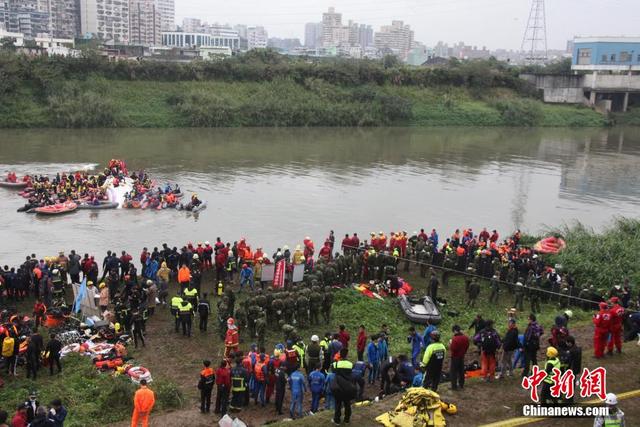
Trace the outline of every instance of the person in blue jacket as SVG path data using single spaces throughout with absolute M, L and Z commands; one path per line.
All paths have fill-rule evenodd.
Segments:
M 369 364 L 368 384 L 373 384 L 377 378 L 380 364 L 380 353 L 379 349 L 380 337 L 377 335 L 371 335 L 371 342 L 368 344 L 366 352 L 367 354 L 367 360 Z
M 421 367 L 419 367 L 416 371 L 412 381 L 412 387 L 422 387 L 424 375 Z
M 252 268 L 247 264 L 243 264 L 240 273 L 240 282 L 241 290 L 243 289 L 245 284 L 249 284 L 250 287 L 253 292 L 254 288 L 254 276 Z
M 294 371 L 290 374 L 289 379 L 289 385 L 291 393 L 290 418 L 295 419 L 296 408 L 297 410 L 298 416 L 300 419 L 303 415 L 303 404 L 304 394 L 307 390 L 304 374 L 303 374 L 296 369 L 298 368 L 294 366 Z
M 379 356 L 379 366 L 383 366 L 381 364 L 389 358 L 388 347 L 388 342 L 385 338 L 385 335 L 381 334 L 381 336 L 378 344 Z M 381 373 L 379 370 L 378 372 L 378 376 L 379 378 Z
M 331 383 L 334 377 L 335 377 L 335 373 L 331 372 L 328 372 L 326 377 L 324 390 L 325 402 L 325 409 L 330 410 L 335 409 L 335 399 L 332 392 L 331 387 Z
M 436 330 L 437 330 L 436 326 L 432 324 L 430 320 L 427 320 L 427 326 L 423 334 L 423 338 L 424 348 L 426 349 L 429 345 L 431 342 L 431 333 Z
M 362 401 L 365 386 L 365 382 L 364 377 L 367 366 L 364 361 L 358 361 L 353 365 L 352 372 L 352 377 L 353 381 L 357 387 L 357 391 L 356 398 L 357 401 Z
M 525 365 L 524 354 L 523 348 L 524 350 L 524 334 L 520 334 L 518 335 L 519 347 L 515 350 L 514 355 L 513 368 L 515 369 L 517 366 L 518 362 L 520 362 L 520 367 L 524 369 Z
M 411 362 L 415 368 L 419 365 L 418 361 L 423 345 L 423 338 L 418 335 L 415 329 L 412 325 L 409 329 L 409 335 L 406 340 L 411 344 Z
M 318 410 L 320 399 L 324 390 L 326 377 L 321 371 L 321 365 L 317 364 L 312 372 L 308 376 L 308 382 L 312 397 L 311 402 L 311 412 L 315 414 Z

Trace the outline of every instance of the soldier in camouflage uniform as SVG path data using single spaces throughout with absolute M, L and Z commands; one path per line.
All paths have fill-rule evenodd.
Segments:
M 255 304 L 251 304 L 248 309 L 248 328 L 251 337 L 255 336 L 256 330 L 256 322 L 262 311 L 260 307 Z
M 306 292 L 300 292 L 296 301 L 296 319 L 298 327 L 302 328 L 306 328 L 308 324 L 309 316 L 309 300 L 306 296 Z
M 280 324 L 281 330 L 283 334 L 283 340 L 285 343 L 289 340 L 290 340 L 294 341 L 297 336 L 297 331 L 295 327 L 283 321 L 280 321 Z
M 224 294 L 228 301 L 228 305 L 230 313 L 233 313 L 235 310 L 236 297 L 234 292 L 230 287 L 226 287 L 228 288 L 224 291 Z
M 474 277 L 471 282 L 469 286 L 468 295 L 467 308 L 471 308 L 475 307 L 475 303 L 478 296 L 479 296 L 480 290 L 480 286 L 478 282 L 477 278 Z
M 230 313 L 228 305 L 228 301 L 226 297 L 223 297 L 219 302 L 217 307 L 218 325 L 218 330 L 220 338 L 224 340 L 226 334 L 227 328 L 227 320 L 230 316 Z
M 273 319 L 274 318 L 274 314 L 272 308 L 273 308 L 274 292 L 273 288 L 269 285 L 265 294 L 266 304 L 266 309 L 267 323 Z
M 525 288 L 522 282 L 516 282 L 515 286 L 514 287 L 515 297 L 514 308 L 515 306 L 519 312 L 523 311 L 523 305 L 525 293 Z
M 285 293 L 284 304 L 284 318 L 285 322 L 289 324 L 293 324 L 294 314 L 296 306 L 296 301 L 291 293 Z
M 320 322 L 320 313 L 322 310 L 323 296 L 320 292 L 320 287 L 314 286 L 311 293 L 309 298 L 309 302 L 311 322 L 312 325 L 318 325 Z
M 275 296 L 272 302 L 272 306 L 271 310 L 273 314 L 270 319 L 279 323 L 283 319 L 284 315 L 284 303 L 282 299 L 280 294 Z
M 491 279 L 490 282 L 490 287 L 491 291 L 489 299 L 490 304 L 491 303 L 498 303 L 499 297 L 500 287 L 499 280 L 497 274 L 494 274 Z
M 325 286 L 324 291 L 322 306 L 322 312 L 324 319 L 325 323 L 329 323 L 331 319 L 331 310 L 333 302 L 333 295 L 330 288 L 326 287 Z
M 255 323 L 255 328 L 256 332 L 255 335 L 257 340 L 258 348 L 263 348 L 265 345 L 266 327 L 267 323 L 266 314 L 265 312 L 261 312 Z
M 247 314 L 246 310 L 243 305 L 240 305 L 235 312 L 235 316 L 233 316 L 236 324 L 241 331 L 245 330 L 247 326 Z

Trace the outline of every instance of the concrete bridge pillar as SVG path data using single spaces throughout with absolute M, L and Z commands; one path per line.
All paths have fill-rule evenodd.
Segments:
M 624 97 L 622 109 L 622 112 L 627 112 L 629 99 L 629 92 L 625 92 Z

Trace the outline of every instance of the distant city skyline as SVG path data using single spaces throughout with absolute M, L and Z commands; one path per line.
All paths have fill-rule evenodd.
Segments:
M 392 20 L 403 20 L 415 33 L 415 40 L 433 46 L 440 40 L 451 44 L 461 41 L 479 48 L 485 46 L 489 49 L 520 49 L 527 18 L 531 4 L 530 0 L 398 0 L 374 2 L 363 0 L 313 0 L 306 2 L 287 0 L 268 2 L 256 0 L 237 0 L 233 2 L 211 2 L 204 0 L 176 0 L 176 23 L 181 23 L 184 18 L 197 18 L 207 22 L 233 25 L 264 26 L 270 37 L 287 38 L 298 38 L 304 43 L 306 23 L 318 22 L 329 7 L 335 7 L 337 12 L 342 13 L 343 19 L 373 26 L 375 31 Z M 640 15 L 640 1 L 633 0 L 546 0 L 548 45 L 550 49 L 565 49 L 567 41 L 577 35 L 640 35 L 640 27 L 637 23 Z

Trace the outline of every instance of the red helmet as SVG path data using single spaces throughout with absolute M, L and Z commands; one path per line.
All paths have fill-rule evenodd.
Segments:
M 231 316 L 229 319 L 228 317 L 227 324 L 232 325 L 234 325 L 235 322 L 233 318 Z
M 245 262 L 242 266 L 242 268 L 247 268 L 248 266 Z
M 606 309 L 608 306 L 609 305 L 605 302 L 600 302 L 599 305 L 600 309 Z
M 610 302 L 615 304 L 619 302 L 619 298 L 616 296 L 614 296 L 610 298 Z

